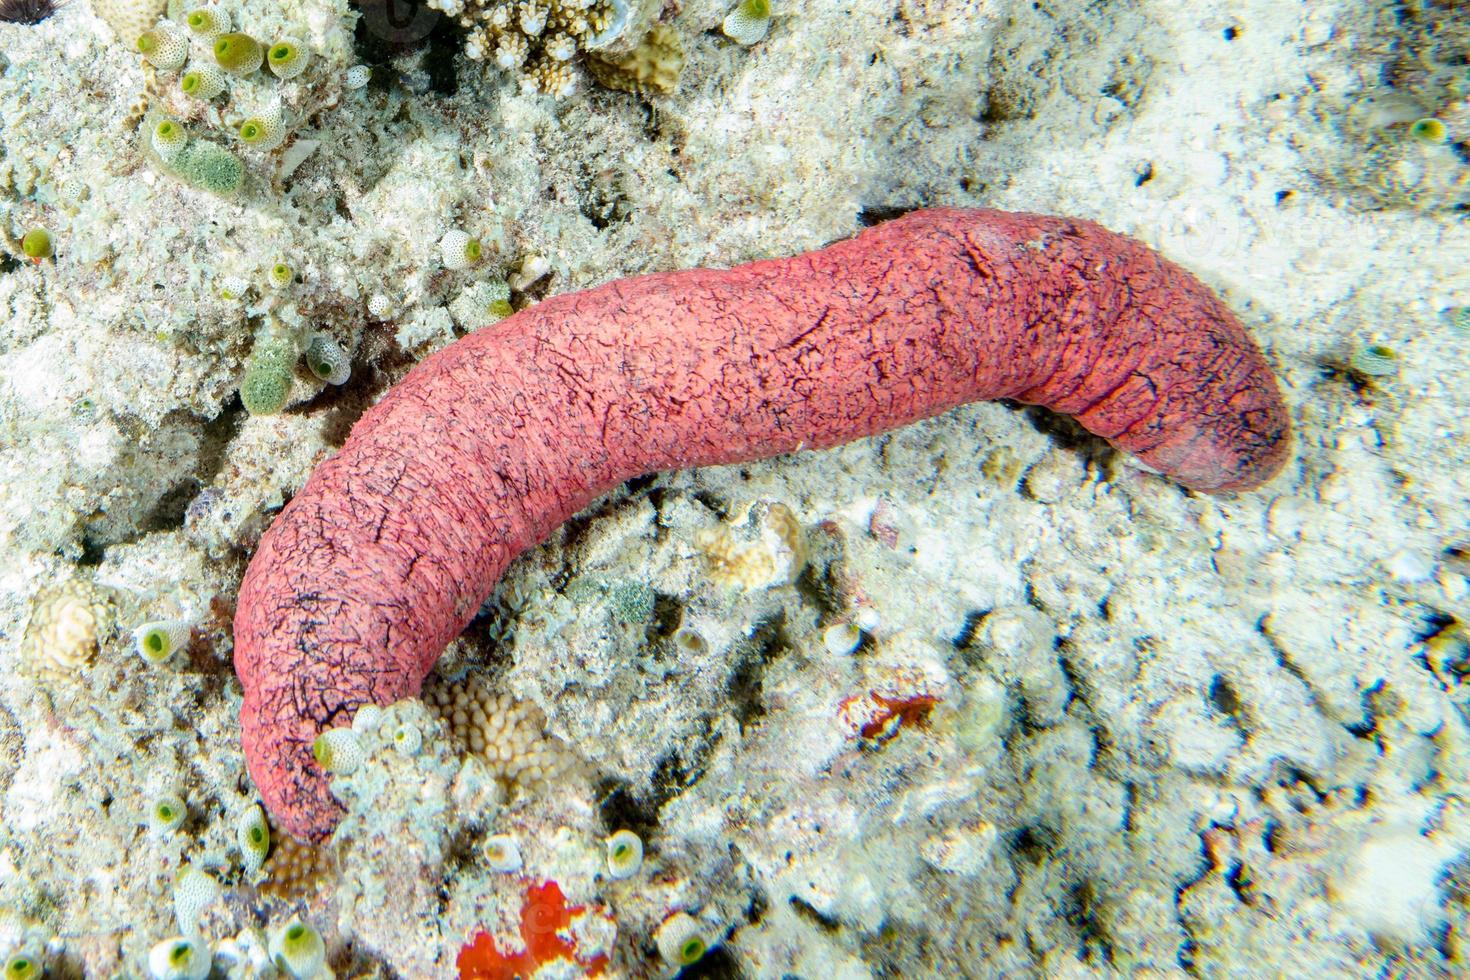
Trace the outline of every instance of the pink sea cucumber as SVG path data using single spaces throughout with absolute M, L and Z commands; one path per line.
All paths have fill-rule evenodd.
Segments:
M 652 471 L 746 460 L 847 442 L 978 400 L 1008 398 L 1060 411 L 1188 487 L 1212 492 L 1250 488 L 1273 476 L 1288 455 L 1289 421 L 1270 368 L 1236 319 L 1210 289 L 1145 246 L 1087 221 L 982 210 L 933 209 L 908 214 L 816 252 L 719 271 L 702 269 L 642 276 L 547 300 L 460 340 L 422 362 L 359 421 L 341 451 L 319 466 L 263 537 L 241 585 L 235 623 L 235 666 L 245 691 L 241 719 L 247 765 L 268 806 L 290 833 L 311 840 L 328 835 L 342 813 L 310 751 L 319 731 L 349 723 L 358 706 L 414 696 L 441 652 L 472 618 L 510 561 L 618 482 Z

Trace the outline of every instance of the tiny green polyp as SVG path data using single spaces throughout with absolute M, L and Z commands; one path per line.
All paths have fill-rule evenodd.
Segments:
M 264 53 L 260 44 L 253 38 L 241 32 L 233 32 L 220 35 L 213 43 L 213 51 L 216 61 L 222 69 L 238 75 L 246 75 L 255 71 L 260 67 Z
M 691 965 L 699 961 L 706 951 L 706 946 L 703 940 L 697 936 L 688 938 L 680 947 L 679 952 L 680 965 Z
M 43 228 L 33 228 L 22 237 L 22 251 L 25 256 L 36 262 L 52 257 L 54 251 L 52 238 L 49 232 Z
M 1427 144 L 1442 144 L 1448 140 L 1448 127 L 1439 119 L 1432 117 L 1426 117 L 1415 121 L 1409 128 L 1409 133 L 1412 138 L 1419 142 Z
M 152 631 L 144 636 L 142 643 L 145 654 L 152 659 L 161 659 L 167 648 L 167 637 L 160 631 Z
M 211 10 L 200 8 L 189 13 L 186 18 L 187 26 L 197 34 L 207 37 L 218 32 L 221 26 L 219 18 Z
M 35 959 L 23 953 L 13 955 L 6 963 L 3 976 L 5 980 L 38 980 L 42 976 L 41 967 Z

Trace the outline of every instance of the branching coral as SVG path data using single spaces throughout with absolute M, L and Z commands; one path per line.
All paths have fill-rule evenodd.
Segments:
M 646 33 L 650 18 L 661 5 L 641 0 L 428 0 L 428 5 L 447 14 L 469 31 L 464 52 L 471 60 L 491 62 L 506 71 L 522 71 L 522 87 L 561 97 L 574 91 L 576 77 L 570 65 L 577 54 L 610 49 L 628 34 Z

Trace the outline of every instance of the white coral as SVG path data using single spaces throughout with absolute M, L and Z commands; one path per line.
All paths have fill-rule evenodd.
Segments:
M 122 40 L 130 44 L 140 35 L 153 26 L 165 14 L 166 0 L 91 0 L 93 10 L 115 33 Z

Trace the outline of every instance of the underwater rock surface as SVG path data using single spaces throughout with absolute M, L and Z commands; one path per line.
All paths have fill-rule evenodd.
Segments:
M 1464 971 L 1470 912 L 1467 459 L 1470 452 L 1464 187 L 1465 93 L 1454 85 L 1452 4 L 1113 3 L 1076 9 L 1003 1 L 771 4 L 769 33 L 747 48 L 720 32 L 735 3 L 689 0 L 655 15 L 683 52 L 675 91 L 634 95 L 599 87 L 575 47 L 563 67 L 578 83 L 559 99 L 464 51 L 465 35 L 443 18 L 385 28 L 380 6 L 335 0 L 244 0 L 211 5 L 267 49 L 286 39 L 311 53 L 302 75 L 233 75 L 207 100 L 184 93 L 181 80 L 213 50 L 197 33 L 179 70 L 149 65 L 82 1 L 35 24 L 0 22 L 0 868 L 0 957 L 31 956 L 52 976 L 148 975 L 149 952 L 194 924 L 219 976 L 264 976 L 271 945 L 309 953 L 317 936 L 336 975 L 438 976 L 521 956 L 616 977 L 670 973 L 690 948 L 731 976 L 1081 975 L 1133 971 L 1451 974 Z M 303 850 L 272 827 L 271 855 L 256 867 L 242 836 L 260 799 L 239 753 L 231 626 L 239 580 L 262 531 L 367 408 L 419 361 L 495 315 L 631 275 L 797 254 L 919 205 L 1074 214 L 1149 243 L 1219 293 L 1263 348 L 1293 413 L 1296 457 L 1265 492 L 1215 500 L 1138 469 L 1102 442 L 1042 411 L 985 403 L 837 449 L 655 476 L 609 492 L 516 562 L 427 684 L 488 683 L 507 718 L 448 718 L 408 700 L 360 722 L 353 768 L 330 777 L 348 815 L 327 847 Z M 351 359 L 342 385 L 269 351 L 320 335 Z M 238 188 L 213 150 L 171 164 L 152 138 L 164 116 L 240 163 Z M 186 620 L 188 640 L 159 663 L 138 654 L 134 628 Z M 622 829 L 642 841 L 638 871 L 615 878 L 606 841 Z M 252 416 L 236 395 L 252 367 L 284 407 Z M 556 942 L 525 941 L 526 916 L 567 923 Z M 47 230 L 52 254 L 34 261 L 22 239 Z

